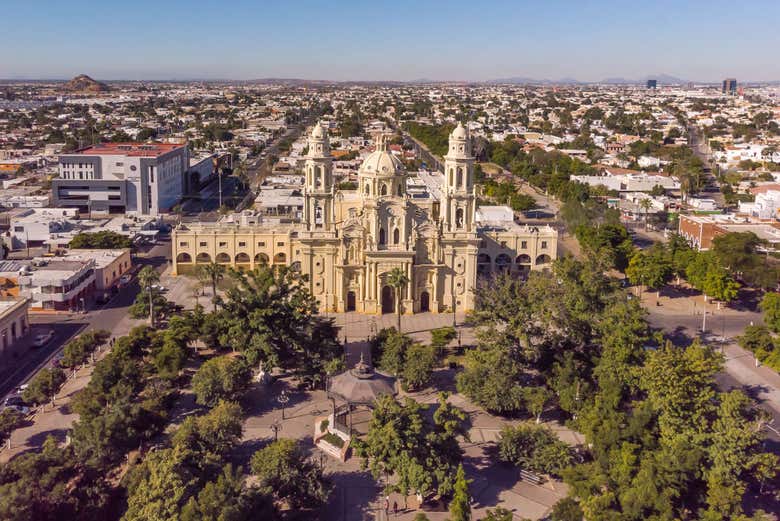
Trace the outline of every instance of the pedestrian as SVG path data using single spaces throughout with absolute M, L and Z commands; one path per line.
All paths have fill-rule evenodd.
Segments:
M 393 508 L 394 516 L 397 517 L 398 513 L 398 506 L 397 501 L 394 501 L 393 504 Z
M 389 496 L 386 496 L 384 504 L 385 516 L 386 518 L 389 514 L 389 506 L 390 508 L 389 501 Z

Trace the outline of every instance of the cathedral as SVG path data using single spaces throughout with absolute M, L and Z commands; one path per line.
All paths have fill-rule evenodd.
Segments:
M 467 311 L 473 309 L 478 279 L 503 270 L 521 274 L 532 269 L 548 269 L 557 252 L 557 231 L 548 226 L 518 225 L 509 207 L 477 207 L 474 165 L 468 129 L 459 124 L 450 134 L 443 174 L 422 172 L 410 177 L 399 158 L 387 150 L 386 136 L 376 138 L 376 150 L 366 157 L 359 170 L 357 190 L 336 190 L 327 131 L 318 123 L 310 133 L 305 164 L 304 205 L 302 223 L 271 222 L 250 211 L 224 222 L 180 224 L 173 232 L 172 245 L 175 275 L 191 273 L 200 264 L 215 262 L 241 269 L 251 269 L 258 265 L 286 265 L 302 272 L 322 311 L 335 312 L 353 311 L 370 314 L 391 313 L 399 306 L 402 313 Z M 399 303 L 387 277 L 396 268 L 401 268 L 410 282 L 403 288 Z

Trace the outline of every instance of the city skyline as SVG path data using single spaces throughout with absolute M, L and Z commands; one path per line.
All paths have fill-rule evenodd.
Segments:
M 751 2 L 753 9 L 738 11 L 725 2 L 688 2 L 683 7 L 669 0 L 630 8 L 611 0 L 603 0 L 586 5 L 562 1 L 542 5 L 497 1 L 475 5 L 460 1 L 427 3 L 421 6 L 407 1 L 395 2 L 393 10 L 380 3 L 343 2 L 337 6 L 308 1 L 291 5 L 258 5 L 242 0 L 226 8 L 209 0 L 167 3 L 164 12 L 147 0 L 134 3 L 132 10 L 83 0 L 47 6 L 47 17 L 40 17 L 40 7 L 12 0 L 3 8 L 12 52 L 0 57 L 0 79 L 66 79 L 81 73 L 103 80 L 250 80 L 268 78 L 291 78 L 332 81 L 489 81 L 517 77 L 540 80 L 596 82 L 615 77 L 638 81 L 651 76 L 668 75 L 695 82 L 720 82 L 725 76 L 755 82 L 780 80 L 780 69 L 768 53 L 778 45 L 771 24 L 780 14 L 780 5 L 763 1 Z

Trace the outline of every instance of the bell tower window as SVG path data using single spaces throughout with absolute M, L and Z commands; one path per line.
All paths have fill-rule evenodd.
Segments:
M 393 243 L 395 244 L 399 244 L 400 242 L 400 230 L 397 228 L 395 228 L 393 232 Z
M 385 245 L 386 243 L 386 233 L 384 228 L 380 228 L 379 233 L 379 245 Z
M 381 190 L 381 194 L 382 196 L 386 196 L 387 194 L 387 186 L 386 184 L 382 184 Z

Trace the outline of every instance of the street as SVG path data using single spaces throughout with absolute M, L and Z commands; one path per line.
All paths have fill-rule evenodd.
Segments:
M 92 329 L 104 329 L 112 332 L 116 326 L 128 312 L 128 308 L 133 302 L 139 290 L 137 282 L 134 278 L 132 283 L 122 289 L 104 304 L 95 306 L 86 313 L 30 313 L 30 323 L 35 332 L 50 329 L 54 332 L 54 336 L 45 346 L 38 348 L 29 347 L 15 352 L 17 356 L 4 361 L 0 375 L 0 396 L 5 396 L 30 380 L 38 371 L 52 360 L 72 338 L 84 331 Z M 161 238 L 148 252 L 136 257 L 135 263 L 142 267 L 146 265 L 154 266 L 160 273 L 166 267 L 171 248 L 170 238 Z

